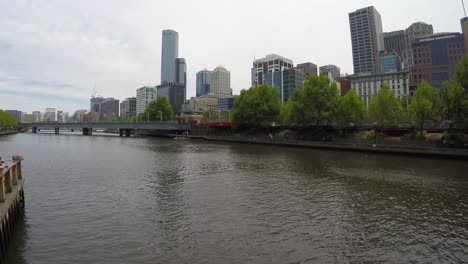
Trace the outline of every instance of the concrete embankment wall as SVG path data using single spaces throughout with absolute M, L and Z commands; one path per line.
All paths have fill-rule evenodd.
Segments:
M 251 144 L 272 145 L 294 147 L 324 149 L 336 150 L 382 153 L 403 155 L 420 156 L 445 158 L 464 159 L 468 159 L 468 149 L 456 149 L 438 148 L 420 147 L 398 146 L 386 145 L 358 144 L 346 143 L 324 142 L 301 141 L 285 140 L 272 140 L 252 138 L 222 137 L 220 136 L 194 136 L 190 138 L 196 138 L 214 141 L 230 142 Z

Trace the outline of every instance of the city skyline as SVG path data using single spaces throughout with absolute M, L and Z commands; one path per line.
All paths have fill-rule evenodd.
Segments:
M 341 68 L 342 73 L 353 73 L 348 13 L 372 5 L 380 12 L 384 32 L 405 29 L 415 22 L 421 21 L 434 25 L 434 32 L 461 32 L 460 22 L 463 12 L 459 1 L 446 1 L 442 7 L 438 1 L 417 1 L 411 2 L 395 1 L 391 4 L 380 1 L 359 1 L 320 3 L 301 1 L 289 6 L 277 1 L 263 1 L 251 3 L 246 11 L 247 1 L 233 2 L 219 8 L 220 14 L 210 14 L 198 21 L 193 21 L 199 7 L 193 3 L 164 3 L 168 11 L 184 7 L 179 20 L 168 19 L 169 14 L 160 13 L 160 4 L 148 2 L 132 4 L 115 2 L 110 13 L 106 2 L 95 4 L 88 1 L 65 3 L 51 1 L 46 3 L 26 2 L 9 3 L 0 0 L 0 7 L 9 4 L 4 16 L 0 18 L 0 24 L 5 30 L 0 33 L 0 55 L 4 59 L 0 65 L 0 103 L 0 109 L 16 109 L 27 112 L 53 107 L 71 113 L 79 109 L 87 109 L 93 88 L 101 89 L 103 97 L 114 97 L 121 100 L 134 96 L 137 87 L 160 85 L 161 30 L 172 29 L 179 32 L 180 53 L 187 59 L 187 99 L 195 95 L 196 73 L 206 68 L 212 69 L 222 65 L 231 71 L 233 93 L 238 94 L 240 90 L 249 88 L 251 81 L 251 65 L 254 60 L 273 53 L 289 58 L 296 64 L 310 61 L 320 66 L 333 64 Z M 280 21 L 269 20 L 268 14 L 276 10 L 293 19 L 294 27 Z M 263 28 L 259 29 L 251 26 L 255 19 L 265 21 Z M 205 5 L 210 5 L 211 1 L 202 1 Z M 144 15 L 156 13 L 152 16 Z

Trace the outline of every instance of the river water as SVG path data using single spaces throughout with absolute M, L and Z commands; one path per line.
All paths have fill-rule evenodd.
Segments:
M 17 225 L 6 263 L 268 263 L 468 263 L 468 162 L 343 152 L 234 144 L 224 144 L 201 141 L 151 138 L 121 138 L 113 136 L 96 136 L 37 134 L 19 134 L 0 137 L 0 154 L 4 159 L 16 153 L 24 155 L 24 166 L 26 204 L 24 220 Z

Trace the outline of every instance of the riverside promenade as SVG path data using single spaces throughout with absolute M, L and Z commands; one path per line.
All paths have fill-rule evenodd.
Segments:
M 251 137 L 221 136 L 203 136 L 196 135 L 192 136 L 181 136 L 193 139 L 201 139 L 211 141 L 226 142 L 250 144 L 271 145 L 291 147 L 337 150 L 346 151 L 365 152 L 404 155 L 409 156 L 416 156 L 440 158 L 444 158 L 468 160 L 468 149 L 435 148 L 431 147 L 403 146 L 383 144 L 369 144 L 347 143 L 329 142 L 311 141 L 276 139 L 271 139 Z
M 24 189 L 23 191 L 24 181 L 21 166 L 22 160 L 22 156 L 13 156 L 12 160 L 5 161 L 5 167 L 0 169 L 0 263 L 2 263 L 3 258 L 4 258 L 10 241 L 13 235 L 14 228 L 24 208 Z

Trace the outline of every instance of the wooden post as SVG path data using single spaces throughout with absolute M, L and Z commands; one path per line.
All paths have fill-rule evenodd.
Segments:
M 22 177 L 21 162 L 23 159 L 24 158 L 20 155 L 14 155 L 13 157 L 12 155 L 12 160 L 17 162 L 16 167 L 16 171 L 17 179 L 20 179 L 21 181 Z
M 12 191 L 12 176 L 11 169 L 7 171 L 5 175 L 5 189 L 6 193 L 11 193 Z
M 12 178 L 12 184 L 13 186 L 17 186 L 18 185 L 17 170 L 17 164 L 16 164 L 11 168 Z
M 6 196 L 5 191 L 5 176 L 4 174 L 0 176 L 0 203 L 4 203 L 5 201 Z

